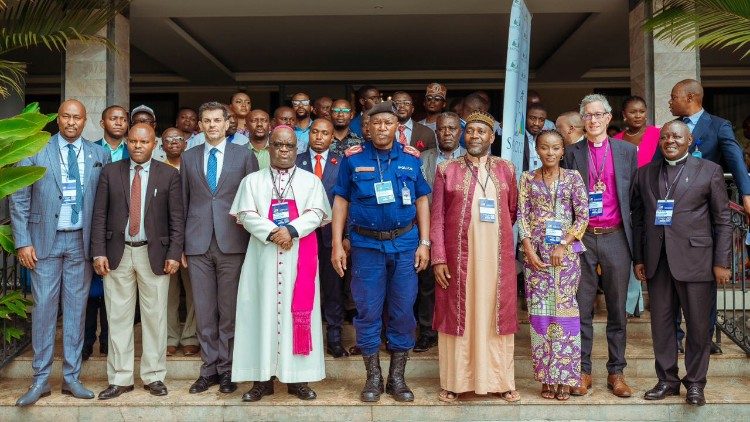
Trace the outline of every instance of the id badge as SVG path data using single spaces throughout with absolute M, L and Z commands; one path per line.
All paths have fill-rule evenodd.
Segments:
M 700 150 L 696 149 L 692 154 L 693 157 L 698 158 L 702 158 L 702 152 Z
M 562 230 L 562 222 L 558 220 L 547 220 L 545 224 L 545 243 L 552 244 L 556 245 L 561 243 L 563 231 Z
M 378 182 L 374 184 L 375 191 L 377 204 L 384 204 L 391 203 L 395 202 L 395 198 L 391 180 L 382 182 Z
M 589 217 L 597 217 L 603 215 L 603 192 L 589 192 Z
M 496 214 L 495 201 L 494 199 L 480 198 L 479 201 L 479 205 L 480 221 L 483 222 L 494 223 L 496 220 Z
M 289 215 L 289 203 L 278 203 L 272 205 L 272 218 L 274 223 L 278 226 L 284 226 L 290 222 Z
M 674 207 L 674 200 L 657 200 L 657 207 L 655 217 L 655 225 L 660 226 L 671 226 Z
M 404 185 L 401 190 L 402 200 L 403 205 L 411 205 L 412 203 L 410 191 L 408 187 L 404 184 Z
M 70 181 L 64 181 L 62 185 L 63 200 L 62 204 L 68 205 L 72 205 L 76 203 L 76 185 L 77 181 L 74 179 L 69 179 Z

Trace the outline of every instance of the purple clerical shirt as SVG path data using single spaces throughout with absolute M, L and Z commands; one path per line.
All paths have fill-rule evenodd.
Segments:
M 589 169 L 588 188 L 589 192 L 595 192 L 594 186 L 597 182 L 597 175 L 599 174 L 606 151 L 606 160 L 603 171 L 602 180 L 606 186 L 603 196 L 603 215 L 596 217 L 590 217 L 589 226 L 598 228 L 613 227 L 622 224 L 622 218 L 617 193 L 612 150 L 608 139 L 599 147 L 595 147 L 593 143 L 588 140 L 589 156 Z

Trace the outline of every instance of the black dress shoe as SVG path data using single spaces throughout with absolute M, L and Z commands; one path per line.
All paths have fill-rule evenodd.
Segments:
M 678 340 L 677 343 L 677 349 L 679 354 L 684 354 L 685 352 L 685 350 L 683 344 L 681 340 Z
M 93 346 L 89 345 L 84 345 L 82 351 L 82 360 L 85 361 L 89 360 L 93 352 Z
M 219 388 L 219 392 L 227 394 L 236 391 L 237 387 L 236 383 L 232 382 L 231 377 L 231 371 L 226 371 L 220 375 Z
M 712 341 L 711 340 L 710 349 L 710 354 L 712 355 L 719 354 L 723 354 L 723 352 L 721 348 L 716 342 Z
M 655 387 L 645 393 L 644 399 L 649 400 L 661 400 L 668 396 L 679 395 L 679 384 L 676 389 L 671 387 L 665 382 L 659 380 Z
M 188 392 L 192 394 L 200 393 L 206 391 L 210 387 L 219 383 L 219 378 L 218 374 L 216 374 L 211 376 L 207 377 L 200 376 L 191 386 Z
M 349 356 L 349 352 L 345 349 L 340 341 L 336 342 L 328 342 L 326 346 L 326 352 L 331 355 L 335 358 L 346 357 L 344 356 Z
M 253 402 L 258 401 L 264 396 L 270 395 L 274 394 L 274 384 L 272 380 L 260 382 L 258 381 L 254 382 L 253 387 L 247 392 L 242 396 L 242 402 Z
M 438 342 L 437 336 L 433 335 L 425 334 L 421 334 L 417 340 L 413 349 L 414 352 L 426 352 L 432 347 L 436 346 Z
M 287 389 L 289 394 L 294 395 L 302 400 L 314 400 L 317 396 L 315 392 L 307 385 L 309 384 L 305 382 L 303 383 L 291 383 L 287 385 Z
M 99 393 L 98 398 L 100 400 L 106 400 L 118 397 L 124 393 L 130 392 L 134 390 L 134 385 L 126 386 L 119 386 L 110 384 L 107 388 Z
M 705 400 L 703 388 L 699 386 L 691 386 L 687 388 L 686 401 L 689 404 L 697 406 L 702 406 L 706 404 Z
M 164 396 L 168 394 L 167 386 L 161 381 L 156 381 L 151 383 L 144 385 L 144 389 L 148 391 L 155 396 Z

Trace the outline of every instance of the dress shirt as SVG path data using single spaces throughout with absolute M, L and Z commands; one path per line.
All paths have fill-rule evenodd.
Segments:
M 597 182 L 596 174 L 601 168 L 602 161 L 604 158 L 605 150 L 608 150 L 603 172 L 602 179 L 606 187 L 603 196 L 603 215 L 596 217 L 590 217 L 588 226 L 596 228 L 611 227 L 617 226 L 622 223 L 622 217 L 617 193 L 616 178 L 614 168 L 614 163 L 612 150 L 608 140 L 597 147 L 591 142 L 587 140 L 589 151 L 589 165 L 588 192 L 595 192 L 594 186 Z M 598 167 L 594 170 L 594 164 Z
M 262 149 L 256 149 L 253 145 L 251 141 L 248 145 L 251 151 L 255 156 L 258 161 L 259 169 L 264 169 L 270 167 L 270 155 L 268 149 L 268 141 Z
M 692 133 L 700 118 L 703 114 L 705 111 L 702 107 L 699 111 L 692 115 L 688 116 L 686 116 L 689 120 L 690 121 L 686 122 L 687 125 L 691 133 Z M 684 122 L 684 116 L 682 119 L 683 119 Z
M 217 164 L 217 186 L 221 175 L 223 164 L 225 148 L 226 148 L 226 137 L 217 145 L 215 147 L 218 150 L 216 154 Z M 214 148 L 211 144 L 205 143 L 204 157 L 203 170 L 205 176 L 207 173 L 207 167 L 211 149 Z
M 434 122 L 428 122 L 426 118 L 418 122 L 419 123 L 430 128 L 434 132 L 436 132 L 436 121 Z
M 308 149 L 309 141 L 309 137 L 310 131 L 312 124 L 312 118 L 309 125 L 305 129 L 298 126 L 294 126 L 294 130 L 297 140 L 297 150 L 302 153 Z
M 526 135 L 529 151 L 529 156 L 528 171 L 532 171 L 537 169 L 542 166 L 541 158 L 536 150 L 536 136 L 527 131 L 526 130 Z
M 145 205 L 148 192 L 147 192 L 151 158 L 146 163 L 139 164 L 130 159 L 129 181 L 128 192 L 130 192 L 135 175 L 135 166 L 138 165 L 143 166 L 140 172 L 141 182 L 140 222 L 139 231 L 135 237 L 129 236 L 130 221 L 129 217 L 125 230 L 125 241 L 130 242 L 134 242 L 147 241 L 144 224 L 145 218 Z M 156 196 L 157 191 L 155 190 L 150 194 Z
M 80 211 L 78 223 L 74 224 L 71 222 L 72 208 L 72 204 L 63 204 L 60 210 L 57 228 L 59 230 L 75 230 L 83 228 L 83 210 Z M 80 137 L 73 142 L 74 150 L 77 156 L 78 169 L 81 180 L 77 181 L 82 187 L 82 195 L 85 195 L 85 185 L 84 181 L 86 176 L 84 171 L 85 163 L 84 153 L 81 149 L 83 144 L 82 138 Z M 68 177 L 68 146 L 69 142 L 58 133 L 58 141 L 61 163 L 61 175 L 63 186 Z
M 107 150 L 110 154 L 111 158 L 111 162 L 114 162 L 122 160 L 124 151 L 126 149 L 125 140 L 123 139 L 117 147 L 113 149 L 106 140 L 104 137 L 101 141 L 102 144 Z
M 309 149 L 309 153 L 311 160 L 311 167 L 313 170 L 313 174 L 315 169 L 316 161 L 316 155 L 320 154 L 322 158 L 320 162 L 321 164 L 322 171 L 324 172 L 327 161 L 329 150 L 325 150 L 324 152 L 320 153 L 315 152 L 311 149 Z
M 462 156 L 466 153 L 465 149 L 459 145 L 456 149 L 446 155 L 443 151 L 438 148 L 438 153 L 436 159 L 435 166 L 436 166 L 445 161 L 458 158 Z
M 404 132 L 407 141 L 407 145 L 411 145 L 411 142 L 414 122 L 410 117 L 409 120 L 405 123 L 403 125 L 405 129 Z M 399 129 L 397 129 L 396 135 L 396 139 L 398 142 L 399 134 Z M 399 124 L 399 128 L 401 126 L 400 122 Z

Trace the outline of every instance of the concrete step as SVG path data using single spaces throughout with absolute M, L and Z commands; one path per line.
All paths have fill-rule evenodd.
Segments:
M 726 341 L 722 345 L 724 354 L 711 356 L 709 376 L 742 376 L 750 378 L 750 361 L 744 352 L 737 346 Z M 649 377 L 654 375 L 654 364 L 652 347 L 649 339 L 629 338 L 626 353 L 628 365 L 625 371 L 627 377 Z M 423 353 L 412 353 L 407 368 L 407 373 L 410 377 L 425 378 L 435 378 L 439 377 L 437 347 Z M 363 364 L 360 355 L 336 359 L 326 355 L 326 373 L 328 378 L 335 379 L 358 378 L 363 370 Z M 200 356 L 185 357 L 180 352 L 175 356 L 167 358 L 167 379 L 192 379 L 197 377 L 201 363 Z M 529 339 L 517 338 L 515 344 L 515 374 L 517 378 L 533 378 L 530 344 Z M 31 366 L 32 352 L 28 350 L 0 371 L 0 379 L 31 379 L 33 374 Z M 98 355 L 95 346 L 95 354 L 87 361 L 83 363 L 81 378 L 94 380 L 106 379 L 106 357 Z M 595 339 L 593 354 L 593 376 L 604 376 L 608 354 L 605 337 L 601 336 Z M 61 352 L 57 350 L 52 370 L 53 377 L 60 377 L 62 362 Z M 136 356 L 135 374 L 139 373 L 139 360 Z M 140 342 L 136 343 L 136 355 L 140 355 Z M 353 340 L 345 337 L 346 346 L 353 344 Z M 388 361 L 388 354 L 383 352 L 382 359 Z M 684 363 L 681 357 L 679 366 L 684 370 Z
M 215 387 L 205 393 L 194 395 L 187 393 L 190 380 L 167 380 L 169 395 L 162 397 L 151 396 L 137 383 L 135 391 L 107 401 L 74 399 L 60 394 L 60 383 L 53 384 L 53 394 L 26 408 L 14 407 L 15 400 L 27 389 L 27 384 L 9 380 L 0 381 L 0 421 L 68 420 L 113 422 L 138 420 L 161 421 L 233 421 L 237 420 L 316 421 L 385 421 L 548 420 L 684 421 L 697 420 L 750 421 L 750 381 L 746 378 L 710 378 L 705 392 L 708 405 L 701 407 L 688 406 L 684 401 L 684 388 L 680 397 L 672 397 L 654 403 L 642 400 L 643 392 L 656 384 L 653 378 L 630 378 L 630 384 L 634 389 L 634 397 L 622 400 L 609 393 L 602 379 L 595 379 L 593 391 L 586 397 L 573 397 L 564 403 L 539 397 L 540 385 L 532 380 L 516 380 L 521 400 L 511 404 L 495 396 L 480 396 L 462 397 L 455 403 L 448 404 L 438 401 L 439 381 L 434 378 L 408 380 L 415 394 L 414 403 L 398 403 L 385 394 L 377 404 L 362 404 L 358 399 L 362 380 L 327 380 L 311 384 L 319 398 L 310 402 L 303 402 L 287 394 L 283 385 L 276 383 L 276 393 L 255 403 L 242 403 L 239 397 L 250 388 L 250 383 L 241 383 L 237 391 L 227 395 L 219 393 Z M 106 387 L 106 381 L 87 382 L 88 387 L 97 393 Z

